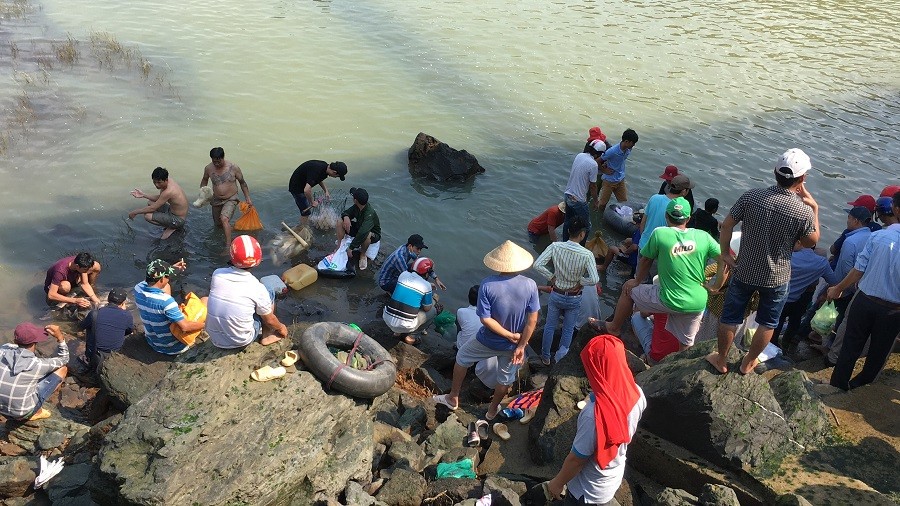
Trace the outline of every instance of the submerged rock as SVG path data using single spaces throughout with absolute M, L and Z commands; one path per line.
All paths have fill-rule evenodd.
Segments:
M 465 150 L 459 151 L 425 133 L 419 133 L 408 151 L 408 164 L 411 175 L 418 177 L 427 177 L 440 181 L 465 181 L 477 174 L 485 172 L 484 167 L 480 166 L 476 158 Z
M 308 372 L 296 372 L 266 383 L 250 381 L 250 372 L 264 365 L 274 365 L 291 344 L 289 339 L 267 348 L 255 343 L 243 350 L 219 350 L 207 342 L 177 358 L 174 367 L 151 393 L 131 406 L 118 426 L 108 434 L 100 451 L 100 474 L 94 485 L 95 499 L 102 503 L 157 504 L 311 504 L 318 497 L 336 497 L 350 480 L 369 482 L 373 449 L 373 425 L 366 408 L 343 394 L 326 395 L 320 382 Z M 291 327 L 291 335 L 298 339 L 308 325 L 300 324 Z

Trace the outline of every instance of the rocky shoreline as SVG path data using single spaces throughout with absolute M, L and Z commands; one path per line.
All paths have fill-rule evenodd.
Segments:
M 428 394 L 447 391 L 454 357 L 452 343 L 432 331 L 418 348 L 397 342 L 379 320 L 377 296 L 372 293 L 352 319 L 393 354 L 402 378 L 388 393 L 368 402 L 325 390 L 319 381 L 299 364 L 280 380 L 259 384 L 248 379 L 252 369 L 276 362 L 314 320 L 334 317 L 328 308 L 308 309 L 304 322 L 291 325 L 291 339 L 266 348 L 255 343 L 241 351 L 220 350 L 205 342 L 169 361 L 151 352 L 140 334 L 128 337 L 125 347 L 107 362 L 97 383 L 76 374 L 50 400 L 53 418 L 21 424 L 6 421 L 0 449 L 0 495 L 6 504 L 409 504 L 475 504 L 476 499 L 490 494 L 493 504 L 537 504 L 532 488 L 555 474 L 570 447 L 575 428 L 576 404 L 588 391 L 577 352 L 592 335 L 583 331 L 573 342 L 573 350 L 549 371 L 524 367 L 517 388 L 522 391 L 544 387 L 544 396 L 535 416 L 527 425 L 509 422 L 510 441 L 495 436 L 478 448 L 464 447 L 468 423 L 485 414 L 477 387 L 465 387 L 461 409 L 452 413 L 433 404 Z M 768 483 L 786 456 L 809 453 L 832 438 L 832 421 L 803 371 L 745 376 L 713 374 L 702 359 L 711 342 L 703 342 L 650 368 L 629 352 L 629 364 L 650 401 L 648 411 L 629 450 L 628 473 L 617 497 L 621 504 L 807 504 L 800 496 L 781 494 Z M 40 491 L 32 490 L 39 455 L 64 458 L 66 467 Z M 472 460 L 477 479 L 436 478 L 437 464 L 458 462 L 466 458 Z M 74 337 L 68 342 L 75 358 L 84 342 Z M 888 495 L 874 502 L 891 503 Z

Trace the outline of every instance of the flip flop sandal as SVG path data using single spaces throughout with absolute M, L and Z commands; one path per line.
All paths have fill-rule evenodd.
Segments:
M 432 399 L 436 405 L 442 405 L 449 409 L 449 410 L 454 411 L 458 408 L 458 406 L 454 406 L 449 402 L 448 398 L 448 394 L 442 394 L 440 395 L 436 395 L 432 397 Z
M 486 441 L 490 439 L 489 430 L 489 423 L 483 420 L 477 420 L 475 423 L 476 431 L 478 435 L 482 442 Z
M 465 439 L 465 446 L 474 448 L 480 446 L 481 440 L 477 426 L 476 422 L 472 421 L 468 427 L 469 432 Z
M 280 362 L 282 366 L 287 367 L 293 366 L 297 361 L 299 357 L 296 351 L 286 351 L 284 357 Z
M 44 408 L 40 408 L 35 414 L 28 418 L 28 421 L 34 421 L 44 419 L 51 417 L 52 413 L 48 410 Z
M 283 367 L 272 367 L 268 365 L 256 370 L 251 373 L 251 378 L 256 381 L 263 382 L 283 377 L 286 373 L 286 369 Z
M 536 412 L 536 408 L 530 408 L 526 410 L 524 415 L 519 421 L 520 424 L 526 424 L 530 422 L 533 418 L 534 417 Z
M 366 270 L 368 265 L 368 261 L 366 256 L 364 255 L 366 254 L 362 254 L 359 261 L 358 265 L 360 270 Z
M 497 423 L 493 425 L 493 429 L 494 433 L 500 437 L 503 441 L 510 440 L 511 436 L 506 425 L 502 423 Z
M 418 336 L 409 335 L 405 337 L 404 337 L 403 341 L 407 344 L 413 346 L 417 346 L 421 343 L 422 339 Z

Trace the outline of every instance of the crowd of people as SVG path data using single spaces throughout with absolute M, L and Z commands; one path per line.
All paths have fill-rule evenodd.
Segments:
M 624 130 L 619 143 L 610 144 L 599 127 L 593 127 L 582 153 L 575 156 L 562 199 L 526 224 L 527 235 L 539 257 L 508 240 L 486 254 L 483 263 L 494 273 L 469 289 L 467 306 L 457 310 L 457 352 L 450 393 L 434 396 L 434 402 L 456 411 L 467 370 L 475 365 L 477 376 L 494 392 L 484 418 L 494 420 L 529 351 L 529 343 L 539 321 L 541 290 L 549 293 L 541 349 L 535 354 L 538 368 L 563 359 L 578 328 L 591 324 L 598 332 L 580 354 L 593 393 L 578 420 L 578 435 L 559 475 L 546 485 L 548 494 L 558 498 L 567 482 L 569 504 L 607 504 L 621 481 L 625 451 L 647 401 L 628 370 L 620 334 L 630 321 L 649 365 L 693 345 L 711 294 L 725 294 L 715 350 L 706 359 L 717 373 L 729 373 L 726 357 L 754 294 L 759 298 L 755 311 L 756 332 L 737 372 L 751 374 L 769 341 L 783 345 L 804 334 L 803 326 L 818 302 L 834 300 L 840 314 L 834 333 L 823 338 L 823 351 L 834 352 L 833 386 L 846 390 L 875 381 L 897 339 L 900 316 L 900 186 L 885 187 L 879 198 L 862 195 L 847 212 L 847 227 L 831 248 L 832 263 L 812 249 L 820 242 L 819 205 L 805 186 L 813 164 L 801 149 L 789 149 L 775 163 L 773 185 L 742 193 L 720 224 L 716 218 L 719 200 L 707 198 L 702 209 L 694 209 L 694 181 L 672 164 L 664 168 L 660 190 L 631 215 L 636 231 L 619 245 L 598 250 L 584 247 L 592 229 L 591 208 L 602 212 L 613 195 L 621 204 L 627 202 L 626 161 L 640 138 L 633 129 Z M 241 348 L 255 341 L 268 346 L 288 336 L 288 329 L 275 315 L 276 282 L 263 282 L 251 273 L 262 261 L 261 245 L 249 234 L 231 238 L 231 221 L 242 191 L 246 204 L 252 205 L 242 169 L 224 158 L 223 148 L 213 148 L 199 186 L 210 188 L 213 223 L 222 228 L 231 264 L 213 271 L 208 296 L 201 299 L 207 313 L 205 323 L 190 318 L 171 294 L 170 279 L 187 264 L 154 259 L 146 266 L 145 279 L 132 288 L 147 344 L 159 354 L 175 355 L 191 346 L 182 336 L 205 329 L 213 345 L 226 349 Z M 67 375 L 68 350 L 58 326 L 39 327 L 26 321 L 15 328 L 13 344 L 0 346 L 0 414 L 22 420 L 50 417 L 42 404 Z M 88 252 L 60 259 L 48 269 L 44 286 L 47 304 L 92 309 L 78 325 L 87 332 L 84 365 L 94 371 L 135 329 L 125 303 L 127 292 L 113 288 L 102 308 L 95 287 L 102 267 Z M 381 317 L 397 338 L 415 346 L 441 309 L 436 289 L 448 289 L 435 273 L 435 261 L 421 255 L 428 246 L 416 232 L 386 258 L 374 279 L 388 297 Z M 364 271 L 380 250 L 381 224 L 366 189 L 352 188 L 353 203 L 335 224 L 337 245 L 349 237 L 350 258 Z M 151 173 L 157 196 L 136 189 L 130 194 L 149 203 L 128 213 L 163 228 L 163 240 L 184 227 L 189 207 L 184 189 L 160 166 Z M 327 178 L 345 179 L 348 169 L 345 163 L 310 160 L 298 166 L 288 184 L 304 226 L 320 201 L 312 191 L 318 185 L 328 199 Z M 624 263 L 630 273 L 609 321 L 601 322 L 596 287 L 614 260 Z M 61 343 L 55 357 L 37 358 L 34 346 L 51 336 Z M 851 378 L 854 364 L 867 346 L 869 352 L 862 372 Z M 541 285 L 521 273 L 531 268 L 548 281 Z M 731 244 L 738 223 L 743 231 L 737 248 Z M 554 352 L 554 334 L 561 318 L 560 341 Z M 815 300 L 818 281 L 828 288 Z

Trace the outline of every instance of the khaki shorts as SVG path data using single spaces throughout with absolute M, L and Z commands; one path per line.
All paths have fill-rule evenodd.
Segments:
M 611 194 L 614 194 L 618 202 L 622 202 L 627 201 L 627 187 L 624 179 L 614 183 L 601 179 L 601 187 L 599 199 L 601 205 L 605 205 L 609 202 Z
M 219 199 L 214 197 L 211 202 L 211 207 L 217 207 L 221 206 L 221 210 L 220 215 L 225 217 L 230 220 L 233 216 L 239 202 L 237 195 L 235 195 L 227 199 Z
M 663 304 L 659 298 L 660 285 L 642 284 L 632 289 L 631 296 L 636 309 L 643 312 L 652 313 L 666 313 L 668 317 L 665 329 L 672 333 L 681 344 L 688 346 L 692 345 L 701 325 L 703 312 L 682 313 L 674 311 Z

